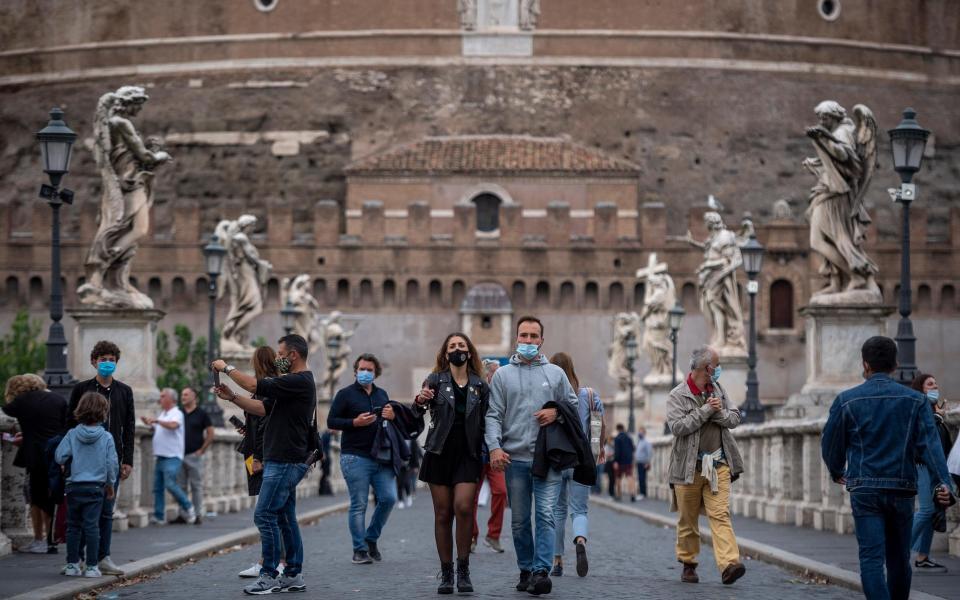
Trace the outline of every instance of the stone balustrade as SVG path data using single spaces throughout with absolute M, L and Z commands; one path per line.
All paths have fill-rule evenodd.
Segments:
M 204 512 L 213 511 L 218 513 L 235 512 L 252 507 L 256 499 L 248 495 L 243 457 L 235 450 L 241 438 L 234 430 L 216 429 L 216 438 L 206 454 Z M 130 477 L 120 485 L 114 524 L 114 531 L 122 531 L 130 527 L 145 527 L 154 505 L 153 483 L 154 477 L 154 462 L 151 430 L 143 425 L 137 425 L 134 455 L 134 468 Z M 0 444 L 0 551 L 0 555 L 8 553 L 14 548 L 30 541 L 32 537 L 28 506 L 24 496 L 25 471 L 12 465 L 17 448 L 5 441 Z M 318 494 L 320 474 L 318 467 L 310 470 L 298 489 L 298 497 L 306 497 Z M 343 490 L 345 486 L 339 470 L 339 447 L 333 443 L 331 462 L 331 484 L 335 492 Z M 9 433 L 14 430 L 16 421 L 0 415 L 0 431 Z M 175 518 L 178 508 L 176 503 L 168 493 L 165 505 L 168 518 Z
M 811 420 L 785 420 L 756 425 L 741 426 L 733 431 L 744 460 L 745 472 L 732 486 L 731 507 L 733 513 L 771 522 L 847 534 L 853 534 L 853 520 L 849 497 L 844 488 L 831 480 L 821 458 L 820 436 L 826 418 Z M 670 500 L 667 478 L 672 441 L 672 436 L 650 437 L 654 452 L 648 483 L 649 495 L 662 500 Z M 936 534 L 934 551 L 948 541 L 950 554 L 960 557 L 960 503 L 948 512 L 948 535 Z M 955 426 L 960 423 L 960 410 L 953 410 L 948 417 L 948 422 Z

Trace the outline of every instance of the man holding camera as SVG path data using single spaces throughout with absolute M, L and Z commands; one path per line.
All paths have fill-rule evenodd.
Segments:
M 257 595 L 279 592 L 305 591 L 306 587 L 302 577 L 303 547 L 296 516 L 296 488 L 309 469 L 308 461 L 315 439 L 316 388 L 313 374 L 307 367 L 308 345 L 302 336 L 290 333 L 279 340 L 276 363 L 280 376 L 257 379 L 218 359 L 212 363 L 211 368 L 228 376 L 241 388 L 265 400 L 258 400 L 235 394 L 223 383 L 216 388 L 219 397 L 232 402 L 245 411 L 258 416 L 269 416 L 263 435 L 263 480 L 255 511 L 254 520 L 260 532 L 263 561 L 259 579 L 244 589 L 246 594 Z M 278 576 L 281 534 L 286 552 L 286 566 L 282 576 Z

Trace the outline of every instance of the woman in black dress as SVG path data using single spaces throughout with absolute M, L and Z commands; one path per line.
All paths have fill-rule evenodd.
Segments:
M 437 355 L 435 367 L 424 383 L 414 405 L 422 412 L 430 409 L 431 421 L 424 447 L 425 452 L 420 471 L 420 480 L 429 484 L 435 512 L 435 538 L 441 565 L 441 581 L 437 593 L 448 594 L 453 593 L 452 530 L 454 515 L 456 519 L 457 570 L 457 592 L 473 592 L 469 571 L 469 558 L 473 524 L 474 498 L 482 470 L 482 451 L 485 415 L 489 399 L 489 388 L 483 376 L 482 364 L 477 350 L 467 336 L 461 333 L 454 333 L 447 336 Z

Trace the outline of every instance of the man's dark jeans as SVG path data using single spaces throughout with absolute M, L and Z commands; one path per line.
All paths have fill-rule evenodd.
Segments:
M 100 542 L 99 522 L 104 501 L 104 485 L 100 483 L 77 483 L 66 485 L 67 519 L 66 543 L 67 547 L 67 563 L 76 564 L 81 560 L 81 538 L 86 537 L 86 564 L 90 567 L 96 567 L 99 559 L 98 555 Z
M 870 491 L 858 492 L 854 490 L 850 495 L 859 553 L 861 580 L 866 600 L 908 600 L 912 575 L 910 563 L 911 534 L 913 519 L 914 499 L 912 495 L 887 491 Z M 887 570 L 886 579 L 884 575 L 884 564 Z
M 282 542 L 285 553 L 286 564 L 284 574 L 291 577 L 301 573 L 303 558 L 303 546 L 296 515 L 296 488 L 307 472 L 308 466 L 302 463 L 289 463 L 265 461 L 263 472 L 263 480 L 254 515 L 254 521 L 260 532 L 263 562 L 260 573 L 274 578 L 278 576 L 277 566 L 279 562 Z

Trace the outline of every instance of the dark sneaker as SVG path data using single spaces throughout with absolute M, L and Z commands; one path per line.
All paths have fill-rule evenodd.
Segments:
M 535 595 L 549 594 L 552 589 L 552 583 L 546 570 L 541 570 L 534 573 L 531 578 L 527 589 L 528 593 Z
M 562 563 L 556 563 L 550 573 L 550 575 L 554 577 L 558 577 L 563 576 L 563 567 Z
M 724 569 L 721 577 L 723 585 L 731 585 L 744 575 L 746 571 L 745 566 L 741 563 L 737 562 L 730 565 Z
M 379 562 L 382 560 L 382 556 L 377 546 L 377 543 L 374 541 L 367 540 L 368 551 L 369 557 L 375 561 Z
M 353 553 L 352 564 L 372 564 L 373 561 L 369 555 L 367 551 L 362 550 L 358 550 Z
M 306 586 L 302 576 L 302 574 L 298 574 L 294 576 L 280 576 L 278 580 L 281 592 L 306 592 Z
M 262 573 L 254 583 L 244 588 L 244 593 L 250 595 L 265 595 L 282 591 L 278 581 L 278 580 Z
M 696 572 L 697 564 L 687 563 L 683 563 L 683 569 L 681 577 L 681 581 L 687 583 L 699 583 L 699 578 Z
M 458 559 L 457 564 L 457 589 L 458 593 L 472 593 L 474 590 L 470 576 L 469 563 L 469 559 Z
M 585 544 L 575 544 L 576 550 L 576 569 L 578 577 L 585 577 L 588 572 L 588 563 Z
M 943 573 L 947 572 L 947 568 L 943 565 L 933 562 L 929 557 L 922 560 L 916 560 L 914 563 L 914 567 L 918 572 L 937 573 Z
M 516 590 L 522 592 L 527 591 L 531 577 L 531 571 L 521 570 L 520 573 L 519 580 L 516 586 Z
M 437 594 L 452 594 L 454 590 L 454 572 L 453 563 L 441 563 L 441 570 L 438 574 L 438 579 L 440 579 L 440 583 L 437 589 Z

